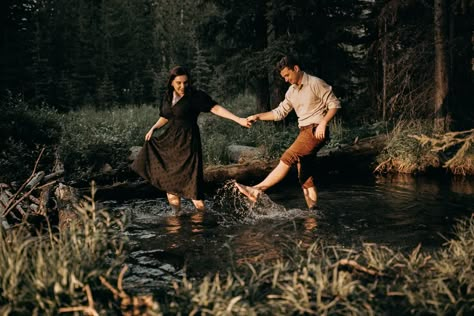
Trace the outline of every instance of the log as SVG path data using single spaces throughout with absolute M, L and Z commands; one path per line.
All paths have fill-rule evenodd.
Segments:
M 48 212 L 48 208 L 47 208 L 50 197 L 50 193 L 51 191 L 52 185 L 50 185 L 43 187 L 41 190 L 38 207 L 37 212 L 38 214 L 46 216 L 46 215 Z
M 315 167 L 315 173 L 318 175 L 351 174 L 364 172 L 372 174 L 376 164 L 375 158 L 386 145 L 387 135 L 381 135 L 363 139 L 357 139 L 354 144 L 338 146 L 337 148 L 324 148 L 318 152 Z M 257 160 L 240 163 L 206 167 L 204 171 L 205 191 L 212 191 L 225 182 L 233 179 L 239 182 L 248 183 L 259 181 L 268 175 L 269 172 L 278 164 L 279 160 L 267 161 Z M 132 182 L 126 181 L 125 182 L 112 185 L 101 185 L 97 186 L 96 198 L 100 200 L 118 199 L 162 197 L 164 193 L 159 191 L 155 188 L 145 181 Z M 90 187 L 85 187 L 80 191 L 85 193 L 89 191 Z M 137 176 L 130 172 L 129 177 Z M 292 172 L 296 173 L 296 168 L 292 168 Z
M 40 204 L 40 200 L 31 194 L 28 197 L 29 200 L 35 204 L 39 205 Z
M 59 221 L 58 225 L 61 230 L 67 228 L 76 221 L 78 216 L 75 211 L 74 205 L 78 203 L 79 199 L 78 190 L 75 188 L 59 183 L 54 192 L 57 202 L 58 213 Z
M 39 171 L 41 172 L 36 173 L 34 177 L 27 183 L 25 187 L 26 189 L 30 189 L 35 187 L 41 182 L 45 175 L 45 172 L 43 171 Z
M 0 210 L 3 215 L 3 213 L 4 211 L 9 202 L 9 197 L 5 191 L 1 192 L 0 193 Z
M 55 179 L 60 177 L 64 174 L 64 170 L 59 170 L 57 171 L 52 173 L 45 176 L 44 177 L 43 181 L 46 182 L 51 181 L 49 180 Z
M 26 214 L 26 213 L 23 209 L 23 207 L 19 204 L 15 206 L 15 208 L 21 215 L 23 218 Z
M 323 148 L 317 154 L 317 158 L 314 167 L 315 174 L 319 175 L 339 173 L 350 173 L 350 174 L 363 172 L 368 173 L 372 173 L 376 164 L 376 157 L 386 145 L 387 138 L 386 134 L 359 140 L 354 144 L 350 145 L 343 145 L 336 148 Z M 204 179 L 208 184 L 217 183 L 222 183 L 228 180 L 234 179 L 239 182 L 248 182 L 254 180 L 261 180 L 278 164 L 279 160 L 273 161 L 252 161 L 244 163 L 207 167 L 204 171 Z
M 8 222 L 4 217 L 0 215 L 0 220 L 1 224 L 5 230 L 7 230 L 11 228 Z
M 269 162 L 256 160 L 243 163 L 233 164 L 230 165 L 214 166 L 207 167 L 204 172 L 204 178 L 205 182 L 210 183 L 215 183 L 224 182 L 230 179 L 234 179 L 241 182 L 245 182 L 250 179 L 263 177 L 271 171 L 278 163 L 278 161 L 271 161 Z

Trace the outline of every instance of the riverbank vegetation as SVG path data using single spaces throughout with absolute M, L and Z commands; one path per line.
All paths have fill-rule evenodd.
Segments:
M 66 181 L 87 181 L 93 176 L 111 169 L 120 170 L 128 170 L 130 147 L 142 145 L 144 135 L 160 113 L 157 107 L 150 105 L 131 105 L 111 109 L 101 110 L 90 107 L 67 113 L 61 113 L 49 107 L 31 108 L 24 102 L 11 98 L 5 108 L 0 124 L 0 129 L 4 135 L 9 135 L 0 140 L 2 147 L 0 162 L 2 169 L 0 181 L 7 182 L 26 178 L 42 148 L 46 148 L 41 163 L 45 165 L 52 165 L 57 158 L 64 164 Z M 337 148 L 342 145 L 352 144 L 361 138 L 389 134 L 385 149 L 377 156 L 378 167 L 373 171 L 380 172 L 424 173 L 445 168 L 451 174 L 473 175 L 473 131 L 468 131 L 445 135 L 435 143 L 436 136 L 431 121 L 423 120 L 400 121 L 392 127 L 393 124 L 379 122 L 357 126 L 351 126 L 336 118 L 330 123 L 331 139 L 326 148 Z M 264 122 L 256 122 L 251 129 L 244 129 L 230 121 L 216 117 L 211 114 L 201 115 L 199 123 L 201 127 L 205 165 L 224 165 L 230 163 L 226 150 L 227 146 L 233 144 L 259 147 L 263 149 L 262 160 L 271 161 L 277 159 L 292 142 L 297 132 L 297 124 L 293 121 L 276 123 Z M 254 96 L 244 95 L 223 104 L 242 117 L 252 114 Z
M 424 251 L 421 245 L 410 251 L 400 251 L 381 245 L 365 244 L 353 249 L 327 244 L 318 239 L 310 245 L 288 240 L 287 250 L 279 259 L 268 262 L 247 263 L 201 278 L 187 276 L 176 280 L 167 288 L 157 288 L 155 293 L 141 293 L 137 296 L 129 295 L 124 289 L 123 278 L 127 271 L 122 261 L 127 251 L 127 241 L 123 235 L 124 221 L 120 214 L 111 214 L 101 209 L 90 198 L 77 205 L 77 224 L 60 231 L 48 230 L 45 234 L 32 233 L 25 225 L 6 230 L 0 225 L 0 310 L 3 315 L 54 315 L 75 312 L 85 315 L 192 315 L 197 314 L 216 315 L 231 314 L 254 315 L 287 315 L 291 314 L 320 315 L 374 315 L 395 313 L 399 315 L 428 314 L 471 314 L 474 310 L 474 266 L 472 260 L 474 253 L 474 217 L 459 221 L 452 237 L 439 250 Z
M 471 259 L 474 252 L 474 221 L 472 218 L 459 223 L 456 229 L 456 237 L 447 241 L 443 248 L 431 253 L 424 252 L 420 245 L 407 254 L 382 246 L 371 244 L 363 245 L 361 250 L 340 248 L 336 246 L 325 245 L 319 241 L 306 248 L 298 244 L 289 247 L 287 257 L 272 263 L 248 264 L 241 271 L 222 276 L 216 275 L 207 277 L 203 280 L 191 280 L 185 279 L 175 284 L 173 293 L 162 300 L 167 302 L 162 309 L 165 313 L 201 314 L 218 315 L 228 313 L 251 315 L 378 315 L 386 314 L 414 315 L 466 315 L 474 312 L 474 294 L 472 290 L 474 279 L 474 266 Z
M 26 221 L 9 229 L 0 226 L 0 315 L 57 315 L 62 306 L 82 306 L 91 303 L 90 297 L 100 283 L 99 277 L 108 278 L 115 273 L 124 260 L 124 253 L 125 239 L 122 234 L 124 227 L 124 218 L 118 217 L 112 217 L 105 211 L 98 208 L 93 199 L 89 197 L 74 208 L 76 216 L 70 225 L 61 229 L 49 226 L 42 229 L 30 224 Z

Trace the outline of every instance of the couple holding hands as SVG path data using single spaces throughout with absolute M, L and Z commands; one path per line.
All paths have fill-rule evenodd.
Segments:
M 285 56 L 275 66 L 284 80 L 290 84 L 283 101 L 273 110 L 248 116 L 247 118 L 238 117 L 219 104 L 203 91 L 193 88 L 190 81 L 190 73 L 181 66 L 174 67 L 170 72 L 165 94 L 160 107 L 160 117 L 145 135 L 145 143 L 132 165 L 132 169 L 158 189 L 165 191 L 171 207 L 176 210 L 180 210 L 181 198 L 191 199 L 197 210 L 204 210 L 202 145 L 197 119 L 201 112 L 210 112 L 216 115 L 233 121 L 248 129 L 256 121 L 275 121 L 282 120 L 294 109 L 298 119 L 299 133 L 292 145 L 283 153 L 278 164 L 263 181 L 253 186 L 235 183 L 238 190 L 254 203 L 260 194 L 280 181 L 286 176 L 293 165 L 297 166 L 298 176 L 308 208 L 314 208 L 317 204 L 317 191 L 313 181 L 312 170 L 317 151 L 325 144 L 328 138 L 328 124 L 341 106 L 331 87 L 321 79 L 306 73 L 302 70 L 298 61 L 290 56 Z M 153 132 L 167 124 L 167 129 L 157 137 L 152 137 Z

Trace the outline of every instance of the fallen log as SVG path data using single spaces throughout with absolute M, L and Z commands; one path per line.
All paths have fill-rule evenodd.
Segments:
M 60 177 L 64 174 L 64 170 L 61 170 L 54 172 L 45 176 L 44 177 L 43 181 L 46 182 L 51 181 L 49 180 L 55 179 Z
M 318 152 L 314 170 L 317 175 L 323 175 L 365 173 L 372 173 L 376 165 L 376 157 L 385 146 L 387 139 L 386 134 L 358 140 L 354 144 L 348 145 L 343 145 L 332 148 L 324 148 Z M 254 160 L 234 164 L 214 166 L 209 166 L 204 169 L 205 190 L 209 192 L 214 190 L 223 183 L 229 180 L 234 180 L 245 183 L 254 183 L 263 179 L 278 164 L 279 160 L 268 161 L 260 160 Z M 133 198 L 160 197 L 165 194 L 159 191 L 144 180 L 134 181 L 135 182 L 126 181 L 112 185 L 101 185 L 97 186 L 96 198 L 100 200 L 118 199 L 119 200 Z M 80 192 L 88 192 L 89 187 L 83 187 Z M 294 167 L 291 172 L 297 172 Z M 137 175 L 130 173 L 132 177 Z
M 317 154 L 317 158 L 314 167 L 314 173 L 318 175 L 337 174 L 372 173 L 376 165 L 376 157 L 386 145 L 387 135 L 380 135 L 378 136 L 362 139 L 351 145 L 343 145 L 332 148 L 323 148 Z M 208 184 L 217 183 L 222 183 L 228 180 L 234 179 L 239 182 L 257 181 L 262 179 L 278 164 L 279 160 L 269 161 L 248 161 L 244 163 L 207 167 L 204 171 L 204 179 Z
M 39 201 L 37 211 L 38 214 L 46 216 L 46 215 L 48 211 L 48 206 L 47 208 L 50 198 L 50 194 L 52 187 L 52 185 L 47 185 L 49 186 L 45 186 L 41 189 Z
M 45 176 L 45 172 L 43 171 L 39 171 L 41 172 L 36 173 L 32 179 L 27 183 L 25 187 L 27 190 L 35 187 L 40 183 Z

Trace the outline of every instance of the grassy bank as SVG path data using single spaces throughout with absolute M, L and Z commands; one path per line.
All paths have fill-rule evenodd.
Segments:
M 100 278 L 116 278 L 118 270 L 124 259 L 123 249 L 125 244 L 125 240 L 122 234 L 124 223 L 124 219 L 111 217 L 105 210 L 98 209 L 92 199 L 84 201 L 76 207 L 77 217 L 70 226 L 59 231 L 52 226 L 40 233 L 25 223 L 5 231 L 0 224 L 0 315 L 57 315 L 63 307 L 76 307 L 87 306 L 91 303 L 91 297 L 98 296 L 112 300 L 111 293 L 100 283 Z M 109 308 L 104 306 L 98 308 Z
M 166 314 L 191 315 L 195 314 L 218 315 L 230 314 L 247 315 L 466 315 L 474 313 L 474 264 L 472 260 L 474 253 L 474 221 L 472 218 L 457 224 L 457 238 L 448 241 L 442 249 L 433 253 L 425 253 L 419 246 L 410 253 L 402 253 L 388 248 L 375 245 L 366 245 L 359 251 L 326 245 L 319 241 L 308 248 L 297 245 L 291 248 L 287 256 L 276 262 L 257 265 L 248 264 L 242 271 L 233 272 L 226 276 L 213 275 L 201 280 L 185 280 L 173 286 L 173 292 L 169 297 L 163 298 L 162 309 Z
M 209 275 L 201 279 L 184 278 L 171 284 L 165 289 L 158 289 L 155 297 L 145 294 L 130 298 L 121 288 L 122 275 L 118 271 L 125 255 L 126 241 L 122 236 L 123 221 L 113 218 L 105 211 L 96 209 L 92 200 L 78 207 L 79 222 L 67 230 L 36 237 L 23 228 L 6 231 L 0 230 L 0 314 L 5 315 L 54 315 L 73 312 L 86 315 L 393 315 L 466 315 L 474 313 L 474 218 L 468 218 L 457 224 L 455 237 L 437 251 L 425 252 L 420 246 L 407 253 L 372 244 L 364 244 L 359 250 L 324 244 L 320 239 L 309 245 L 288 241 L 286 253 L 276 261 L 245 264 L 223 274 Z

